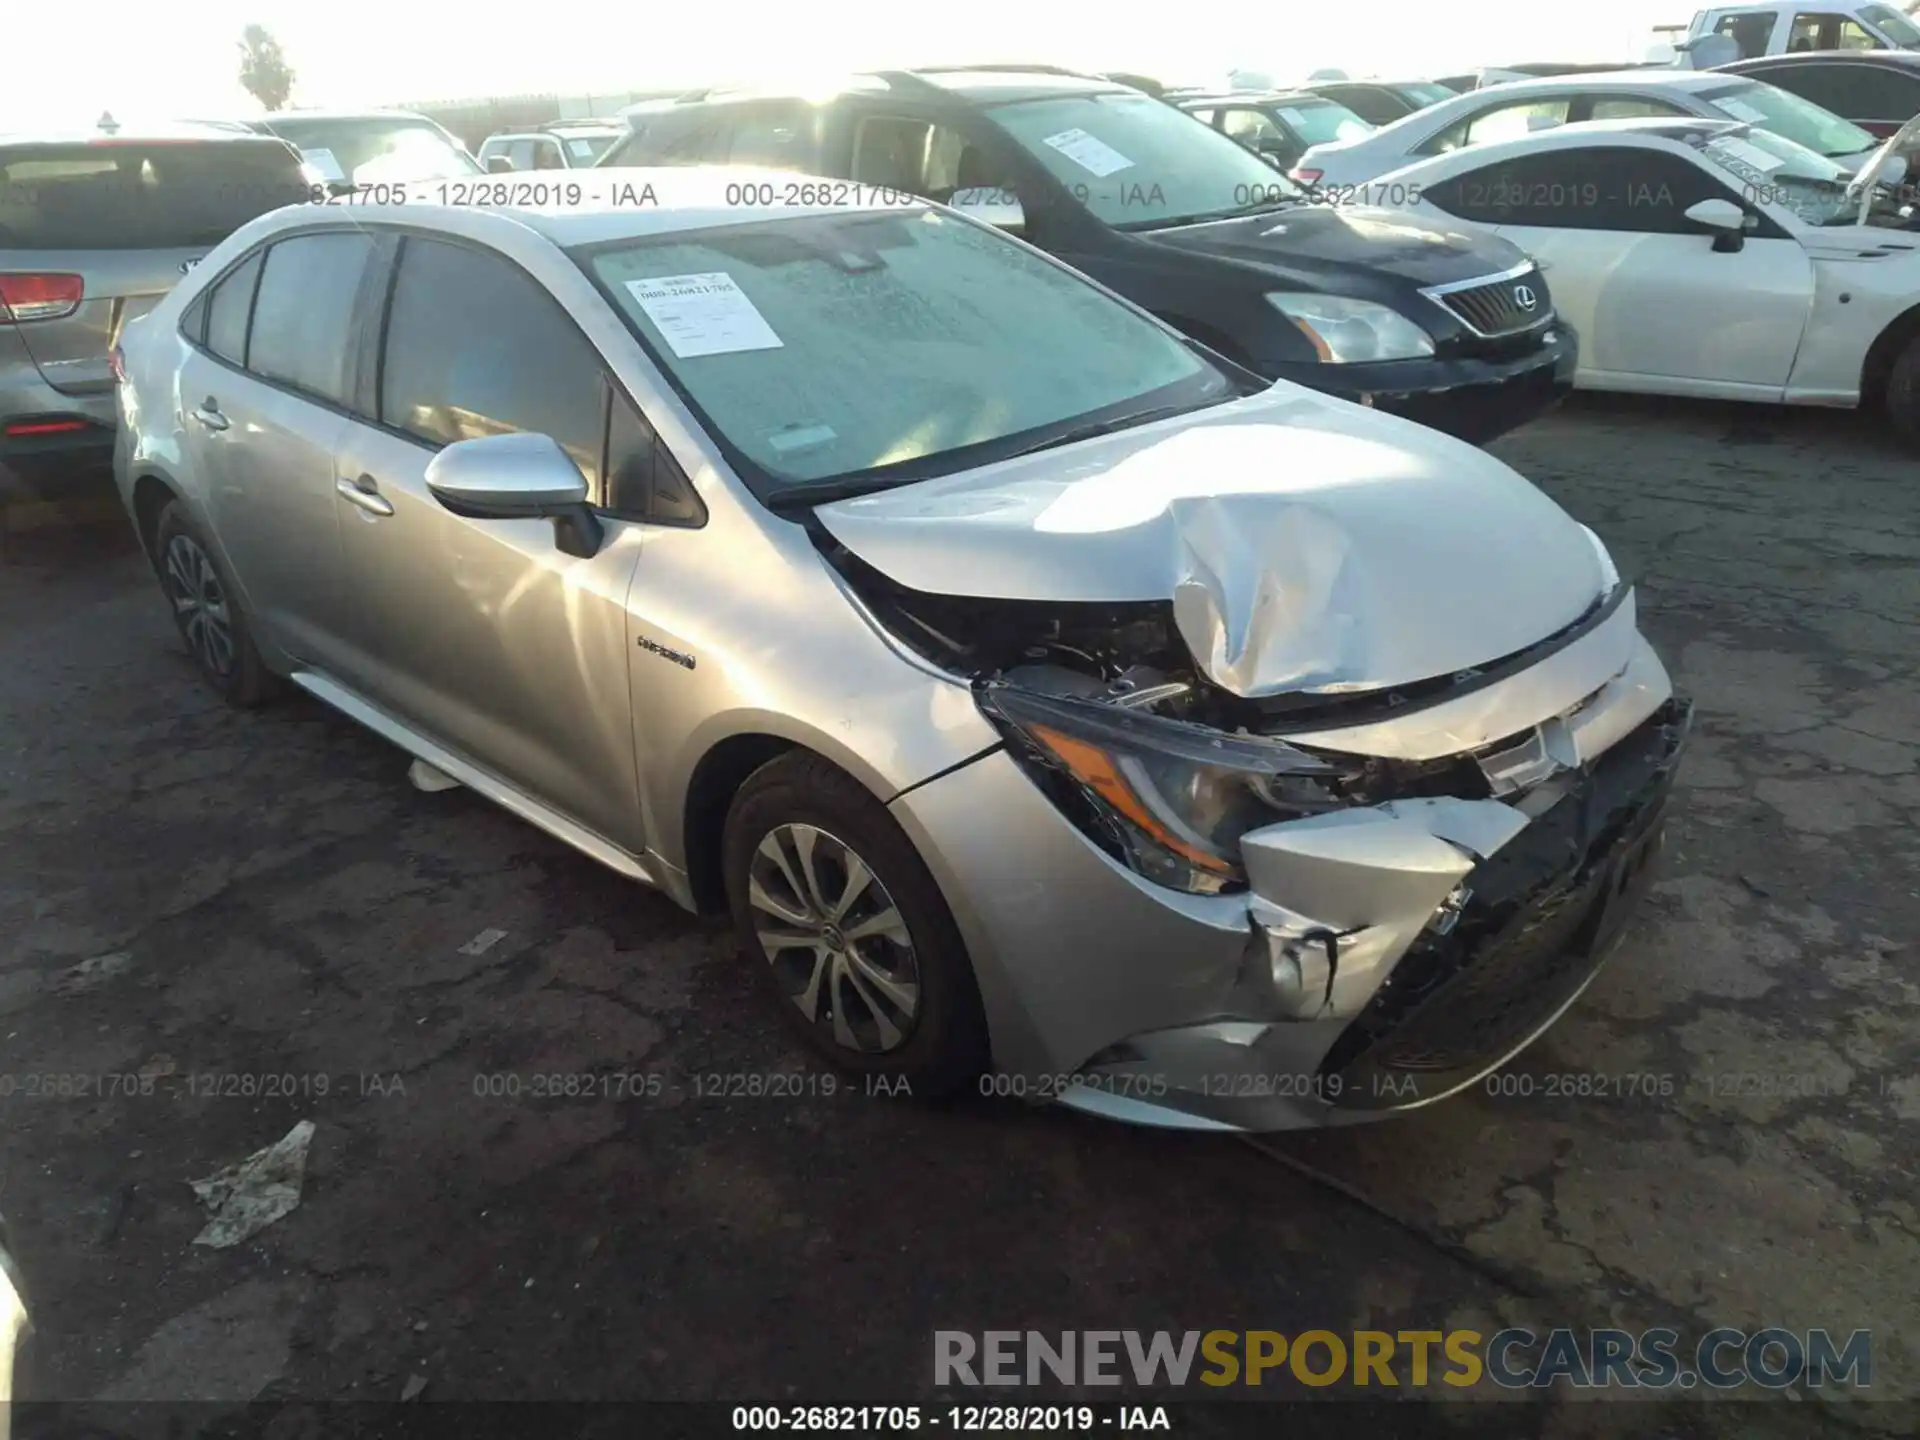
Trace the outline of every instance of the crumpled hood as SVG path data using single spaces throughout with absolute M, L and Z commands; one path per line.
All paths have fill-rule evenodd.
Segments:
M 1386 687 L 1451 674 L 1516 652 L 1577 620 L 1602 592 L 1603 570 L 1597 542 L 1550 499 L 1492 456 L 1427 428 L 1284 383 L 1252 398 L 985 468 L 821 506 L 814 514 L 830 533 L 861 559 L 909 590 L 953 596 L 1070 602 L 1171 600 L 1176 625 L 1202 671 L 1238 695 Z
M 1299 206 L 1243 218 L 1140 232 L 1136 238 L 1158 245 L 1251 263 L 1301 277 L 1319 277 L 1357 266 L 1387 272 L 1426 286 L 1502 273 L 1524 262 L 1524 253 L 1513 244 L 1484 231 L 1475 232 L 1404 212 L 1317 204 Z

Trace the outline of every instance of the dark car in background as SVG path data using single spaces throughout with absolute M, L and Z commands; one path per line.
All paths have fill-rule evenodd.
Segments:
M 1799 52 L 1731 62 L 1716 69 L 1763 81 L 1832 111 L 1880 139 L 1892 137 L 1906 121 L 1920 114 L 1920 53 L 1889 50 L 1840 50 Z
M 344 112 L 283 112 L 246 122 L 253 130 L 288 141 L 322 180 L 335 187 L 401 182 L 462 179 L 486 172 L 480 164 L 449 131 L 425 116 L 403 111 Z
M 285 141 L 185 124 L 177 129 L 59 136 L 0 136 L 0 472 L 38 492 L 110 462 L 116 422 L 114 383 L 109 357 L 126 322 L 150 309 L 205 253 L 240 226 L 270 210 L 309 199 L 312 191 L 298 155 Z
M 1371 133 L 1376 127 L 1337 102 L 1307 91 L 1184 93 L 1169 97 L 1181 108 L 1283 169 L 1289 168 L 1313 145 L 1349 139 Z
M 704 91 L 648 118 L 646 128 L 606 154 L 604 166 L 751 165 L 831 178 L 879 192 L 910 193 L 953 205 L 1047 250 L 1245 369 L 1404 415 L 1465 439 L 1486 440 L 1524 423 L 1565 396 L 1577 359 L 1577 338 L 1555 318 L 1546 283 L 1519 249 L 1487 232 L 1447 232 L 1389 209 L 1319 204 L 1258 156 L 1169 103 L 1100 77 L 955 68 L 881 72 L 855 77 L 832 94 Z M 780 193 L 756 188 L 755 202 L 780 204 Z
M 1299 88 L 1339 103 L 1371 125 L 1383 126 L 1426 107 L 1451 98 L 1459 92 L 1440 82 L 1429 80 L 1390 81 L 1347 81 L 1309 82 Z

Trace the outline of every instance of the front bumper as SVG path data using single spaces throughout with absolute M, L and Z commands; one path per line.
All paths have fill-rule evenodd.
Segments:
M 1534 348 L 1507 358 L 1466 357 L 1430 358 L 1362 364 L 1287 363 L 1269 367 L 1271 375 L 1358 403 L 1365 403 L 1474 443 L 1485 443 L 1532 420 L 1559 403 L 1573 389 L 1579 350 L 1578 334 L 1557 318 L 1547 339 Z
M 1084 841 L 1003 752 L 898 797 L 892 807 L 935 873 L 969 945 L 993 1037 L 997 1091 L 1151 1125 L 1258 1132 L 1343 1123 L 1424 1105 L 1473 1083 L 1529 1044 L 1578 997 L 1606 957 L 1647 882 L 1690 713 L 1643 642 L 1636 663 L 1585 705 L 1578 719 L 1594 753 L 1509 803 L 1498 800 L 1410 800 L 1266 827 L 1243 842 L 1252 893 L 1192 897 L 1147 883 Z M 1342 937 L 1333 952 L 1309 937 L 1328 930 Z

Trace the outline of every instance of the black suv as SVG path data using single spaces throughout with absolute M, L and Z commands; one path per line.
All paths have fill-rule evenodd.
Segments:
M 765 166 L 921 194 L 1012 230 L 1232 360 L 1257 372 L 1407 416 L 1469 440 L 1485 441 L 1533 418 L 1571 389 L 1577 338 L 1554 317 L 1545 282 L 1521 250 L 1489 233 L 1439 229 L 1414 215 L 1321 203 L 1226 135 L 1163 101 L 1100 77 L 1031 68 L 888 71 L 857 77 L 829 97 L 694 91 L 602 156 L 604 166 L 727 164 Z

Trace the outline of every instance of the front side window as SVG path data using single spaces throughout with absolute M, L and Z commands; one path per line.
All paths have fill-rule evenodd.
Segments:
M 1234 107 L 1226 112 L 1223 129 L 1227 135 L 1245 145 L 1254 146 L 1263 141 L 1284 144 L 1286 137 L 1278 125 L 1263 113 L 1250 107 Z
M 810 107 L 798 102 L 752 103 L 742 108 L 733 126 L 728 158 L 729 164 L 780 169 L 805 169 L 810 156 L 810 143 L 814 129 L 814 115 Z
M 1713 33 L 1734 40 L 1740 59 L 1755 58 L 1766 54 L 1776 21 L 1775 13 L 1768 11 L 1724 16 L 1718 21 Z M 1813 48 L 1810 44 L 1800 48 Z
M 1640 147 L 1594 147 L 1515 157 L 1473 169 L 1425 188 L 1422 199 L 1464 219 L 1486 225 L 1661 234 L 1695 234 L 1683 212 L 1704 198 L 1739 199 L 1732 190 L 1680 155 Z
M 1700 98 L 1727 117 L 1747 122 L 1829 158 L 1850 155 L 1873 149 L 1878 142 L 1865 130 L 1800 96 L 1770 84 L 1750 81 L 1700 93 Z
M 980 225 L 931 210 L 815 215 L 616 242 L 577 255 L 751 487 L 765 499 L 810 483 L 859 477 L 884 486 L 987 463 L 1078 425 L 1168 406 L 1196 406 L 1237 394 L 1235 383 L 1174 336 L 1061 267 Z
M 856 132 L 851 178 L 863 184 L 914 194 L 947 203 L 957 191 L 975 189 L 1011 189 L 1011 179 L 990 155 L 987 146 L 953 127 L 913 118 L 873 115 L 862 119 Z
M 343 404 L 347 401 L 348 338 L 358 290 L 375 242 L 366 234 L 346 230 L 291 237 L 268 248 L 255 297 L 246 360 L 247 368 L 263 378 L 289 385 L 321 399 Z
M 409 238 L 403 245 L 391 296 L 381 377 L 380 420 L 422 440 L 441 445 L 497 434 L 532 432 L 548 435 L 576 461 L 591 486 L 597 486 L 603 445 L 605 378 L 600 358 L 547 291 L 506 257 L 443 241 Z M 485 296 L 485 324 L 474 324 L 475 297 Z
M 1275 197 L 1291 196 L 1293 189 L 1275 170 L 1234 140 L 1180 110 L 1140 94 L 1124 91 L 1001 103 L 985 112 L 1101 222 L 1123 229 L 1156 228 L 1257 209 Z
M 1674 116 L 1686 113 L 1668 102 L 1640 97 L 1594 96 L 1590 104 L 1589 118 L 1595 121 Z

